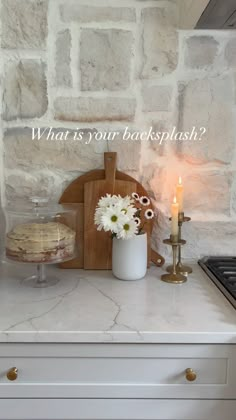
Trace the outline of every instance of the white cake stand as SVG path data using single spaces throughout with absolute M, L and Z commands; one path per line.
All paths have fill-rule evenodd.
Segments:
M 8 218 L 12 218 L 14 222 L 13 225 L 19 224 L 14 221 L 26 223 L 29 221 L 42 223 L 42 220 L 62 223 L 71 226 L 75 231 L 76 219 L 76 214 L 75 210 L 65 206 L 59 206 L 47 207 L 48 199 L 40 197 L 32 197 L 30 200 L 33 205 L 29 210 L 18 211 L 14 210 L 8 210 Z M 63 255 L 63 252 L 62 255 L 58 255 L 58 257 L 50 261 L 35 262 L 31 261 L 20 261 L 12 256 L 8 255 L 6 256 L 9 261 L 19 262 L 23 265 L 27 264 L 32 264 L 36 265 L 36 273 L 22 280 L 22 284 L 28 287 L 39 288 L 44 288 L 52 286 L 56 284 L 61 280 L 54 275 L 55 274 L 46 273 L 46 265 L 58 264 L 73 259 L 76 255 Z M 13 223 L 9 223 L 11 227 Z
M 46 270 L 45 263 L 40 263 L 38 264 L 37 265 L 36 274 L 35 274 L 24 279 L 22 283 L 26 286 L 36 288 L 43 288 L 52 286 L 58 283 L 59 279 L 56 277 L 50 277 L 46 275 Z M 38 216 L 39 218 L 39 209 L 40 205 L 43 205 L 49 202 L 47 198 L 36 197 L 32 197 L 30 202 L 34 203 L 34 210 L 37 218 Z
M 22 284 L 28 287 L 39 288 L 44 288 L 52 286 L 56 284 L 61 280 L 55 276 L 47 275 L 46 274 L 45 263 L 41 263 L 36 265 L 36 272 L 34 275 L 27 277 L 23 280 Z

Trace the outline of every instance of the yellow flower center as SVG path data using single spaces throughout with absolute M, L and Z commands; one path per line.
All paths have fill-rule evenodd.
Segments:
M 116 221 L 117 223 L 118 217 L 116 215 L 112 215 L 111 217 L 111 221 L 115 223 Z
M 125 224 L 123 227 L 125 231 L 129 231 L 130 229 L 130 225 L 129 224 Z

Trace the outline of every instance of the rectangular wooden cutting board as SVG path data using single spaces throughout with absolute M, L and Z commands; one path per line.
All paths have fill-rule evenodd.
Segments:
M 136 192 L 136 186 L 135 182 L 116 179 L 116 154 L 112 153 L 104 153 L 105 179 L 101 180 L 91 181 L 85 184 L 84 193 L 84 269 L 110 269 L 112 265 L 111 260 L 112 241 L 110 232 L 98 231 L 96 226 L 94 223 L 94 216 L 96 207 L 100 198 L 108 194 L 119 194 L 123 197 L 130 195 L 134 192 Z

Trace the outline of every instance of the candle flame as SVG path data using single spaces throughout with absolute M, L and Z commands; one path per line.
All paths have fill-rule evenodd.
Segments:
M 177 202 L 176 195 L 173 200 L 173 203 L 176 204 Z
M 183 177 L 179 176 L 179 184 L 182 185 L 182 178 Z

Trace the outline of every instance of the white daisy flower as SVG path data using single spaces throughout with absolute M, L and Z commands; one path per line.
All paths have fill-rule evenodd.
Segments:
M 124 213 L 129 219 L 133 218 L 137 211 L 137 209 L 131 205 L 132 206 L 122 207 L 121 209 L 122 213 L 123 211 Z
M 104 210 L 98 207 L 97 207 L 95 211 L 94 220 L 94 222 L 97 226 L 97 230 L 101 231 L 103 228 L 103 226 L 101 218 L 104 213 Z
M 141 219 L 139 217 L 135 217 L 133 220 L 135 221 L 137 227 L 139 227 L 141 223 Z
M 132 198 L 136 200 L 137 201 L 139 201 L 139 195 L 137 193 L 133 192 L 132 194 Z
M 125 224 L 128 219 L 126 215 L 122 212 L 121 211 L 119 207 L 114 207 L 112 208 L 107 208 L 106 210 L 101 217 L 101 222 L 105 231 L 110 231 L 114 233 L 117 233 L 121 228 L 123 224 Z
M 117 233 L 117 238 L 122 239 L 130 239 L 134 237 L 138 232 L 138 228 L 137 225 L 133 219 L 125 222 L 122 227 Z
M 148 219 L 152 219 L 154 216 L 154 211 L 151 209 L 147 209 L 145 212 L 145 218 Z
M 109 207 L 110 207 L 116 204 L 118 200 L 118 197 L 115 195 L 111 196 L 111 194 L 106 194 L 106 196 L 100 198 L 100 199 L 98 203 L 98 207 L 104 208 Z
M 121 206 L 122 207 L 127 208 L 127 207 L 132 205 L 134 202 L 134 201 L 131 197 L 127 195 L 126 197 L 121 197 L 119 194 L 118 199 L 119 203 Z
M 140 200 L 139 200 L 142 205 L 145 206 L 149 206 L 150 204 L 150 199 L 148 197 L 144 196 L 140 197 Z

